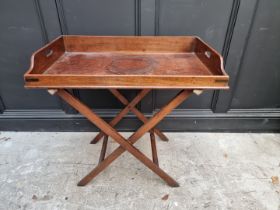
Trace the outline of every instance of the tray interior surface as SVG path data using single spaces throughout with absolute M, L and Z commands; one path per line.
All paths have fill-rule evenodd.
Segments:
M 161 53 L 139 52 L 65 52 L 61 57 L 45 70 L 43 74 L 47 74 L 52 75 L 56 74 L 79 75 L 213 75 L 210 69 L 200 60 L 196 54 L 192 52 L 181 53 L 168 53 L 159 52 Z
M 144 36 L 139 37 L 131 36 L 120 37 L 116 36 L 70 36 L 59 37 L 37 51 L 32 55 L 30 69 L 24 74 L 25 82 L 25 87 L 32 88 L 106 88 L 110 87 L 117 88 L 141 88 L 145 87 L 163 89 L 189 88 L 196 89 L 227 89 L 229 77 L 224 70 L 223 65 L 223 60 L 221 55 L 199 38 L 191 36 L 165 37 Z

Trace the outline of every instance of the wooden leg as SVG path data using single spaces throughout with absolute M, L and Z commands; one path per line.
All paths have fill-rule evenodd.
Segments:
M 103 141 L 102 147 L 100 155 L 99 162 L 100 163 L 104 160 L 106 152 L 108 141 L 108 137 L 109 136 L 105 135 Z
M 133 144 L 140 138 L 144 135 L 144 133 L 150 130 L 159 122 L 169 113 L 175 108 L 183 102 L 187 97 L 191 95 L 192 91 L 191 91 L 186 90 L 182 91 L 157 113 L 145 124 L 141 127 L 131 136 L 128 138 L 129 143 Z M 80 181 L 79 185 L 83 185 L 82 186 L 86 184 L 90 181 L 102 171 L 111 163 L 121 155 L 125 150 L 120 146 L 104 159 L 105 160 L 101 163 L 95 168 L 86 176 Z M 173 183 L 168 183 L 169 185 L 174 187 L 179 186 L 177 182 L 171 182 Z
M 151 130 L 150 135 L 151 144 L 152 152 L 152 158 L 154 163 L 159 166 L 158 158 L 157 153 L 156 143 L 155 138 L 154 132 L 155 131 Z
M 122 136 L 111 126 L 99 117 L 89 108 L 65 90 L 58 90 L 56 95 L 58 95 L 67 102 L 74 108 L 86 117 L 106 134 L 111 137 L 122 146 L 118 147 L 122 154 L 126 150 L 129 152 L 140 161 L 154 172 L 159 176 L 169 185 L 175 187 L 179 186 L 177 182 L 155 164 L 141 152 L 136 148 L 132 144 L 131 140 L 135 141 L 137 140 L 153 127 L 161 120 L 162 120 L 165 115 L 171 111 L 170 107 L 160 112 L 152 118 L 136 132 L 132 135 L 130 140 L 127 140 Z M 189 91 L 183 91 L 180 95 L 174 99 L 174 105 L 188 96 Z M 87 176 L 81 180 L 78 184 L 78 186 L 83 186 L 89 182 L 92 178 L 91 176 Z M 102 168 L 106 162 L 107 156 L 96 168 L 102 169 Z
M 129 104 L 129 102 L 118 90 L 114 89 L 110 89 L 111 92 L 119 101 L 125 105 Z M 131 110 L 138 118 L 140 120 L 144 123 L 145 123 L 149 120 L 135 107 L 131 107 Z M 161 131 L 156 128 L 154 128 L 154 132 L 159 136 L 161 140 L 166 141 L 168 141 L 168 139 L 165 135 L 165 134 L 161 132 Z
M 189 96 L 191 95 L 192 91 L 188 90 L 184 90 L 182 91 L 164 107 L 135 132 L 134 134 L 130 136 L 128 140 L 123 137 L 111 126 L 99 117 L 89 108 L 74 97 L 65 90 L 58 90 L 57 94 L 74 108 L 86 117 L 94 124 L 102 130 L 106 134 L 111 137 L 121 145 L 108 156 L 94 169 L 77 184 L 80 186 L 84 186 L 103 170 L 126 150 L 154 172 L 164 180 L 169 185 L 175 187 L 179 186 L 179 184 L 165 172 L 161 169 L 148 158 L 145 155 L 132 145 L 148 131 L 154 127 L 169 113 L 180 104 Z
M 129 112 L 131 108 L 138 104 L 150 91 L 150 89 L 143 89 L 143 90 L 139 92 L 135 98 L 129 103 L 126 106 L 109 124 L 113 127 Z M 94 144 L 98 142 L 104 135 L 105 134 L 101 131 L 91 142 L 91 144 Z

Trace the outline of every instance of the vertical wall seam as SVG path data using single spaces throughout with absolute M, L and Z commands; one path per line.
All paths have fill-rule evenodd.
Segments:
M 159 34 L 159 29 L 160 25 L 159 27 L 160 17 L 160 0 L 155 0 L 155 21 L 154 19 L 155 23 L 155 28 L 154 32 L 155 36 L 158 36 Z
M 141 0 L 135 0 L 135 6 L 134 4 L 135 12 L 135 30 L 134 35 L 136 36 L 140 36 L 141 34 Z
M 33 3 L 34 1 L 35 10 L 38 17 L 39 22 L 42 36 L 42 40 L 44 44 L 47 44 L 49 41 L 49 39 L 46 27 L 45 22 L 42 11 L 40 3 L 40 0 L 34 0 Z
M 0 113 L 3 113 L 5 109 L 5 105 L 1 96 L 0 97 Z
M 224 65 L 226 65 L 228 55 L 231 44 L 232 39 L 238 14 L 240 6 L 241 0 L 233 0 L 230 15 L 228 25 L 226 32 L 225 38 L 222 51 L 222 55 L 224 59 Z M 213 93 L 212 99 L 211 102 L 211 108 L 213 112 L 217 112 L 217 108 L 216 108 L 218 100 L 219 100 L 220 90 L 215 90 Z
M 249 39 L 251 35 L 253 26 L 255 19 L 259 4 L 259 0 L 256 0 L 256 2 L 252 16 L 248 32 L 245 39 L 245 43 L 241 54 L 239 65 L 238 65 L 236 74 L 234 82 L 232 85 L 231 91 L 231 95 L 229 100 L 227 110 L 229 110 L 229 107 L 231 103 L 239 80 L 240 74 L 240 69 L 241 69 L 244 62 L 244 58 L 248 47 Z
M 231 12 L 227 29 L 226 34 L 225 41 L 223 46 L 222 53 L 224 60 L 224 64 L 226 64 L 227 58 L 231 43 L 233 34 L 234 32 L 236 21 L 237 19 L 240 6 L 240 1 L 242 0 L 234 0 Z
M 55 0 L 56 7 L 59 21 L 60 29 L 61 29 L 61 33 L 62 35 L 66 35 L 70 33 L 69 32 L 66 20 L 65 15 L 63 4 L 63 1 L 61 0 Z

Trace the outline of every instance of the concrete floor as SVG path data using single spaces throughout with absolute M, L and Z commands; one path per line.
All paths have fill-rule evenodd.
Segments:
M 168 133 L 170 142 L 157 141 L 160 166 L 180 183 L 180 188 L 171 188 L 127 152 L 123 155 L 86 187 L 77 187 L 76 183 L 97 164 L 101 144 L 92 145 L 88 143 L 94 135 L 93 133 L 44 133 L 0 132 L 0 209 L 6 210 L 15 209 L 38 209 L 42 210 L 67 209 L 110 209 L 114 210 L 137 209 L 145 210 L 154 209 L 253 209 L 280 209 L 280 186 L 278 176 L 280 179 L 280 134 L 238 134 L 216 133 Z M 150 142 L 147 134 L 136 145 L 141 151 L 150 156 Z M 111 151 L 118 145 L 110 140 L 108 151 Z M 128 137 L 128 132 L 123 134 Z

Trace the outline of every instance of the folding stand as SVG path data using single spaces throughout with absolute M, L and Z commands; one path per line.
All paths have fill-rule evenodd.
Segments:
M 144 89 L 129 103 L 120 93 L 120 92 L 114 89 L 109 89 L 126 107 L 109 123 L 106 122 L 97 115 L 88 107 L 76 98 L 65 89 L 54 89 L 48 91 L 52 94 L 56 94 L 62 98 L 66 102 L 82 114 L 92 123 L 102 131 L 94 139 L 92 143 L 94 143 L 104 136 L 104 138 L 98 165 L 78 183 L 78 186 L 83 186 L 90 182 L 95 177 L 108 166 L 124 152 L 127 151 L 140 161 L 165 181 L 169 186 L 178 187 L 178 183 L 158 166 L 158 160 L 154 132 L 163 140 L 167 140 L 166 136 L 159 130 L 154 127 L 175 108 L 188 98 L 193 92 L 193 90 L 182 90 L 169 102 L 159 111 L 152 117 L 148 119 L 134 106 L 139 103 L 150 90 L 151 89 Z M 118 131 L 113 128 L 130 110 L 131 110 L 144 124 L 126 140 Z M 143 136 L 146 132 L 150 132 L 151 142 L 153 161 L 152 161 L 139 150 L 132 145 Z M 107 148 L 108 136 L 121 145 L 105 158 L 106 148 Z
M 110 89 L 111 93 L 122 103 L 127 106 L 109 123 L 111 126 L 115 126 L 129 111 L 131 111 L 144 123 L 148 121 L 148 119 L 136 108 L 134 107 L 152 90 L 148 89 L 144 89 L 138 93 L 136 97 L 130 102 L 117 90 L 115 89 Z M 157 164 L 158 166 L 158 161 L 156 147 L 155 137 L 154 133 L 155 133 L 159 136 L 161 140 L 166 141 L 168 141 L 168 138 L 159 130 L 155 128 L 150 131 L 151 144 L 152 150 L 153 162 Z M 108 135 L 104 134 L 102 131 L 91 141 L 91 145 L 96 143 L 104 136 L 102 147 L 99 160 L 99 163 L 103 161 L 105 157 L 107 146 L 108 139 Z

